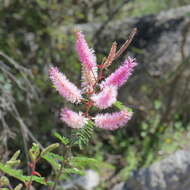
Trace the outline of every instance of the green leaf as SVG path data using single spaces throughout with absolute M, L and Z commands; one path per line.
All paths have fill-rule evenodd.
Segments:
M 15 178 L 23 182 L 26 182 L 30 180 L 30 176 L 24 176 L 21 171 L 22 170 L 17 170 L 13 169 L 9 166 L 0 162 L 0 170 L 6 174 Z
M 54 136 L 59 140 L 65 145 L 69 144 L 69 139 L 63 136 L 62 136 L 58 133 L 54 133 Z
M 52 153 L 48 153 L 42 156 L 42 158 L 46 160 L 53 168 L 56 172 L 57 171 L 59 170 L 61 166 L 58 162 L 61 161 L 63 161 L 63 157 L 60 156 L 56 154 Z
M 15 178 L 23 182 L 24 183 L 25 183 L 31 180 L 41 184 L 47 185 L 48 184 L 45 180 L 45 178 L 36 176 L 27 176 L 23 175 L 22 171 L 20 170 L 16 170 L 11 168 L 9 165 L 5 164 L 4 164 L 0 162 L 0 170 L 6 174 Z
M 10 160 L 5 163 L 10 166 L 14 166 L 20 164 L 21 161 L 19 160 Z
M 124 106 L 122 102 L 118 101 L 117 100 L 114 104 L 115 107 L 121 110 L 126 110 L 126 109 L 130 112 L 132 112 L 132 109 L 128 107 L 125 106 L 125 104 Z
M 87 145 L 92 136 L 94 128 L 94 123 L 92 121 L 88 121 L 88 123 L 82 128 L 77 130 L 73 130 L 72 139 L 71 137 L 72 141 L 73 146 L 74 145 L 78 145 L 80 149 L 83 149 L 84 146 Z
M 94 166 L 99 164 L 101 162 L 93 158 L 84 157 L 80 156 L 76 156 L 78 157 L 72 157 L 70 160 L 70 164 L 75 167 L 79 167 L 92 166 L 92 165 Z
M 60 161 L 64 161 L 64 160 L 63 156 L 57 155 L 59 154 L 52 153 L 48 153 L 52 158 Z
M 81 169 L 92 168 L 96 170 L 102 170 L 102 168 L 113 169 L 115 168 L 110 164 L 107 163 L 100 160 L 94 159 L 96 158 L 92 158 L 81 156 L 78 156 L 70 158 L 70 165 L 75 168 Z
M 86 173 L 82 170 L 77 169 L 79 168 L 64 168 L 63 173 L 66 174 L 72 174 L 83 175 Z
M 9 161 L 8 161 L 5 163 L 11 167 L 19 164 L 20 164 L 21 161 L 16 159 L 18 158 L 20 154 L 20 150 L 19 150 L 17 151 L 16 151 Z
M 52 144 L 47 147 L 41 152 L 41 156 L 45 155 L 46 153 L 50 152 L 59 147 L 59 143 L 56 143 Z
M 9 161 L 13 161 L 17 160 L 20 154 L 20 150 L 19 150 L 17 151 L 16 151 Z
M 44 177 L 34 176 L 32 176 L 32 181 L 34 181 L 41 184 L 46 185 L 48 184 L 45 179 Z
M 23 186 L 22 184 L 18 184 L 14 189 L 15 190 L 21 190 Z

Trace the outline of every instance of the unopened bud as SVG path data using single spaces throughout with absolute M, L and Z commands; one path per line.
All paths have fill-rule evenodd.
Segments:
M 9 185 L 9 180 L 6 176 L 2 176 L 0 179 L 0 186 L 5 186 Z
M 23 186 L 22 184 L 18 184 L 14 189 L 15 190 L 21 190 Z
M 56 143 L 52 144 L 47 147 L 42 151 L 41 156 L 45 155 L 46 153 L 50 152 L 59 147 L 59 143 Z

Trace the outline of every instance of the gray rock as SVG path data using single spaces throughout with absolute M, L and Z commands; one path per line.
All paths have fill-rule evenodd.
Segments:
M 92 190 L 97 186 L 99 185 L 100 181 L 100 179 L 98 173 L 92 170 L 86 170 L 86 172 L 84 176 L 77 176 L 66 182 L 62 184 L 62 188 L 63 186 L 65 190 Z
M 94 37 L 95 48 L 96 52 L 101 53 L 107 56 L 111 45 L 113 41 L 117 41 L 118 45 L 120 45 L 125 42 L 129 33 L 134 27 L 138 27 L 138 32 L 128 51 L 128 55 L 135 56 L 139 64 L 135 71 L 135 75 L 132 76 L 129 81 L 127 87 L 122 88 L 119 99 L 126 101 L 127 96 L 127 104 L 134 105 L 138 105 L 139 109 L 148 114 L 154 107 L 154 102 L 157 97 L 162 103 L 162 111 L 161 115 L 163 115 L 162 121 L 171 120 L 172 115 L 177 112 L 188 119 L 189 117 L 190 101 L 189 97 L 190 89 L 190 82 L 189 84 L 190 77 L 190 5 L 186 6 L 162 12 L 158 14 L 154 14 L 135 18 L 125 18 L 115 21 L 111 21 L 101 32 L 96 33 L 102 24 L 98 23 L 92 23 L 75 26 L 81 29 L 88 36 L 96 34 Z M 118 63 L 113 63 L 116 68 Z M 71 29 L 67 28 L 67 32 Z
M 116 184 L 112 190 L 123 190 L 125 183 L 123 182 L 119 182 L 121 183 Z
M 160 161 L 153 164 L 148 168 L 144 168 L 137 172 L 133 174 L 133 175 L 121 188 L 117 188 L 117 190 L 189 190 L 190 188 L 190 151 L 180 150 L 166 158 Z
M 189 118 L 188 114 L 186 114 L 190 108 L 190 101 L 189 97 L 190 91 L 190 83 L 188 82 L 190 79 L 190 15 L 190 5 L 188 6 L 174 9 L 157 14 L 149 15 L 137 18 L 128 18 L 112 23 L 110 23 L 100 35 L 97 41 L 96 50 L 106 55 L 112 42 L 116 40 L 120 46 L 127 38 L 127 34 L 134 27 L 138 27 L 138 33 L 131 45 L 127 55 L 135 56 L 140 65 L 135 69 L 135 74 L 131 77 L 126 87 L 123 88 L 119 98 L 126 101 L 126 94 L 130 94 L 127 100 L 128 104 L 133 105 L 138 105 L 142 111 L 148 112 L 154 108 L 153 102 L 157 96 L 162 103 L 162 111 L 161 115 L 163 115 L 162 121 L 171 120 L 172 115 L 177 112 L 183 114 L 184 117 Z M 107 49 L 106 44 L 108 44 Z

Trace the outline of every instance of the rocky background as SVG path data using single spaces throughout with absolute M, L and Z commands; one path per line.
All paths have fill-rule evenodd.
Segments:
M 189 73 L 190 41 L 190 5 L 162 12 L 158 14 L 153 14 L 135 18 L 125 18 L 121 20 L 111 22 L 105 26 L 102 30 L 99 29 L 102 27 L 98 24 L 88 24 L 76 26 L 87 33 L 89 35 L 94 35 L 96 50 L 106 56 L 107 50 L 113 41 L 116 41 L 120 46 L 125 42 L 127 37 L 134 27 L 135 27 L 139 30 L 126 54 L 136 57 L 139 62 L 139 66 L 137 69 L 137 74 L 131 79 L 130 84 L 125 88 L 121 94 L 121 98 L 125 100 L 128 93 L 131 97 L 130 104 L 139 106 L 142 111 L 149 112 L 149 109 L 156 98 L 158 98 L 163 102 L 163 106 L 162 110 L 163 120 L 170 120 L 173 113 L 174 114 L 178 111 L 180 106 L 181 113 L 187 118 L 189 117 L 188 110 L 190 109 L 189 104 L 189 96 L 190 88 L 188 83 L 189 79 Z M 144 85 L 149 89 L 147 93 L 143 89 Z
M 140 61 L 136 74 L 122 91 L 119 97 L 125 101 L 127 96 L 130 105 L 138 105 L 138 118 L 140 114 L 149 113 L 152 109 L 153 103 L 156 98 L 159 98 L 163 105 L 160 111 L 162 116 L 159 122 L 167 122 L 172 119 L 176 112 L 181 113 L 186 121 L 189 117 L 190 103 L 189 95 L 190 97 L 190 10 L 190 5 L 162 12 L 158 14 L 153 14 L 135 18 L 126 18 L 122 20 L 111 22 L 104 28 L 100 31 L 101 25 L 99 24 L 90 24 L 78 25 L 77 27 L 89 35 L 99 36 L 95 39 L 96 45 L 96 50 L 106 56 L 107 45 L 109 47 L 114 40 L 121 46 L 125 41 L 131 30 L 135 27 L 139 30 L 126 54 L 136 57 L 136 59 Z M 139 170 L 134 170 L 131 177 L 125 182 L 121 182 L 110 189 L 117 190 L 180 190 L 178 189 L 186 190 L 190 188 L 189 177 L 190 162 L 189 161 L 189 146 L 187 144 L 188 150 L 180 150 L 168 156 L 164 159 L 146 168 Z M 146 85 L 146 90 L 144 89 Z

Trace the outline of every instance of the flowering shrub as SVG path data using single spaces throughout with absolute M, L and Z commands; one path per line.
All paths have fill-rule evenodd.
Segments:
M 123 53 L 130 43 L 136 31 L 135 28 L 126 42 L 117 52 L 117 44 L 113 43 L 109 54 L 107 58 L 105 58 L 101 64 L 97 64 L 95 55 L 93 50 L 89 48 L 84 36 L 80 31 L 76 31 L 76 48 L 82 67 L 82 80 L 81 89 L 68 80 L 66 76 L 59 71 L 57 67 L 51 67 L 49 70 L 50 79 L 58 93 L 68 101 L 76 105 L 80 104 L 84 105 L 84 109 L 78 113 L 65 107 L 60 110 L 60 119 L 73 129 L 73 132 L 71 138 L 67 138 L 57 133 L 53 135 L 61 142 L 52 144 L 45 148 L 40 147 L 38 144 L 33 143 L 32 147 L 28 152 L 30 160 L 28 164 L 30 171 L 30 175 L 24 175 L 22 171 L 17 169 L 17 168 L 20 163 L 19 157 L 20 151 L 17 151 L 10 159 L 4 163 L 0 162 L 0 171 L 5 174 L 13 177 L 22 182 L 14 188 L 5 175 L 0 178 L 0 187 L 11 190 L 13 189 L 18 190 L 22 189 L 24 183 L 27 190 L 31 190 L 33 182 L 40 184 L 49 186 L 49 189 L 55 190 L 60 180 L 67 179 L 72 174 L 83 174 L 86 166 L 92 165 L 96 166 L 100 165 L 100 161 L 82 156 L 73 156 L 72 151 L 72 146 L 78 146 L 81 148 L 88 143 L 92 136 L 94 127 L 101 128 L 107 130 L 115 130 L 126 125 L 131 118 L 133 114 L 132 110 L 123 105 L 121 102 L 117 101 L 118 90 L 127 80 L 132 73 L 137 64 L 134 58 L 128 57 L 118 69 L 107 77 L 104 76 L 104 72 L 113 62 L 117 58 Z M 42 159 L 46 160 L 52 167 L 54 173 L 49 175 L 47 179 L 42 176 L 36 169 L 36 165 Z M 117 112 L 111 113 L 98 113 L 103 110 L 112 106 L 114 106 L 119 109 Z M 60 147 L 62 154 L 53 153 L 53 151 Z M 94 115 L 93 107 L 101 111 Z
M 105 79 L 103 75 L 103 71 L 109 67 L 112 63 L 114 59 L 117 55 L 116 48 L 116 44 L 113 45 L 109 55 L 107 59 L 101 64 L 97 66 L 95 54 L 93 50 L 89 48 L 83 34 L 79 30 L 76 33 L 76 50 L 80 59 L 82 67 L 82 82 L 81 89 L 79 89 L 72 83 L 68 80 L 66 76 L 59 71 L 57 67 L 52 67 L 49 71 L 51 80 L 59 94 L 72 103 L 79 104 L 79 103 L 84 104 L 86 109 L 84 113 L 77 113 L 67 108 L 62 109 L 61 114 L 61 120 L 65 122 L 69 127 L 74 128 L 83 128 L 89 120 L 95 123 L 95 126 L 101 128 L 108 130 L 114 130 L 125 125 L 127 121 L 131 119 L 132 115 L 132 111 L 126 108 L 119 112 L 113 113 L 99 114 L 95 116 L 91 116 L 89 113 L 91 108 L 94 106 L 101 110 L 112 106 L 117 100 L 118 89 L 124 84 L 132 73 L 134 68 L 137 64 L 134 58 L 128 57 L 118 69 Z

